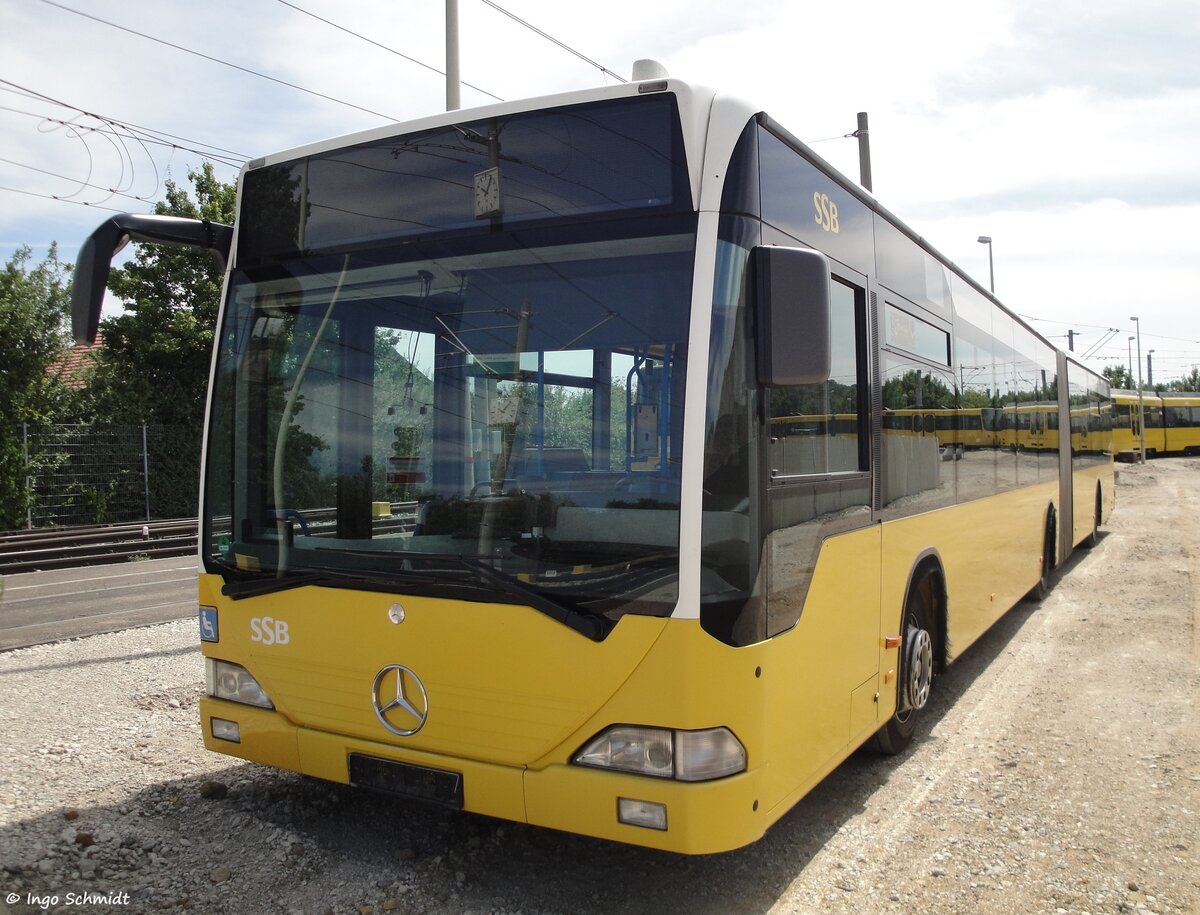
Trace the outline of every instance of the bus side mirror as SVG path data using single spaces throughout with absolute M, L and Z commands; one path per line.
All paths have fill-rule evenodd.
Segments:
M 222 272 L 228 260 L 232 237 L 232 227 L 206 220 L 147 214 L 119 214 L 102 223 L 81 246 L 77 260 L 72 289 L 72 330 L 76 342 L 86 344 L 95 343 L 103 299 L 113 256 L 130 241 L 151 242 L 211 250 Z
M 104 223 L 86 239 L 79 251 L 72 286 L 72 328 L 75 341 L 80 344 L 91 345 L 96 339 L 102 303 L 112 259 L 129 241 L 129 236 L 122 231 L 114 219 Z
M 751 271 L 754 287 L 756 349 L 758 382 L 764 386 L 783 386 L 822 383 L 829 379 L 831 372 L 830 318 L 831 289 L 830 266 L 827 258 L 816 250 L 772 246 L 758 246 L 751 251 Z

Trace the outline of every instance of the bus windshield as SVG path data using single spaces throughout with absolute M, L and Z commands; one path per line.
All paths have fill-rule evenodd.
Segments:
M 253 588 L 305 583 L 320 572 L 320 583 L 550 606 L 609 621 L 625 612 L 668 614 L 677 596 L 679 481 L 684 368 L 694 245 L 692 217 L 613 220 L 603 230 L 508 233 L 304 257 L 233 272 L 219 341 L 206 469 L 206 559 L 210 568 Z

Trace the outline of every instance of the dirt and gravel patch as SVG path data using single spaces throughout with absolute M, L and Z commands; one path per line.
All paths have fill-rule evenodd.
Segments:
M 340 913 L 690 913 L 1200 913 L 1200 646 L 1196 624 L 1200 593 L 1200 459 L 1166 459 L 1120 470 L 1116 516 L 1095 550 L 1076 554 L 1043 604 L 1021 603 L 940 679 L 918 743 L 897 759 L 858 753 L 821 784 L 759 842 L 735 853 L 687 859 L 469 815 L 445 813 L 209 754 L 200 746 L 196 708 L 203 671 L 192 620 L 0 653 L 0 913 L 61 912 Z

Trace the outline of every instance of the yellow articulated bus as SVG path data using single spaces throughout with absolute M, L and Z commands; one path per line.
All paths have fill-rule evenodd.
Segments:
M 1164 453 L 1169 454 L 1196 455 L 1200 453 L 1200 392 L 1163 392 L 1160 396 L 1163 411 Z
M 1154 458 L 1161 455 L 1200 455 L 1200 392 L 1142 392 L 1140 399 L 1137 391 L 1113 390 L 1112 394 L 1113 428 L 1113 448 L 1117 460 L 1130 462 L 1138 460 L 1144 443 L 1146 458 Z
M 929 436 L 935 437 L 945 459 L 959 459 L 964 448 L 995 448 L 1001 439 L 994 427 L 993 415 L 999 411 L 988 408 L 938 408 L 883 410 L 881 425 L 884 435 Z M 771 421 L 771 436 L 813 434 L 858 435 L 857 416 L 852 414 L 773 417 Z
M 715 853 L 751 843 L 862 744 L 897 753 L 915 736 L 937 675 L 1099 529 L 1114 505 L 1111 436 L 1063 437 L 1056 450 L 1002 450 L 986 435 L 1000 395 L 1054 403 L 1059 428 L 1109 409 L 1106 382 L 1050 344 L 766 114 L 740 100 L 665 77 L 583 92 L 442 114 L 254 160 L 241 173 L 235 226 L 122 214 L 103 224 L 82 248 L 75 287 L 75 335 L 94 336 L 111 253 L 126 238 L 208 247 L 229 264 L 212 365 L 201 502 L 199 633 L 208 676 L 199 714 L 205 746 L 219 753 L 456 809 L 681 853 Z M 939 415 L 928 410 L 964 410 L 972 425 L 954 461 L 936 435 L 890 434 L 885 417 Z
M 993 412 L 990 408 L 962 407 L 936 417 L 939 439 L 943 438 L 943 429 L 948 433 L 944 440 L 944 444 L 954 443 L 960 450 L 969 449 L 994 448 L 998 440 L 994 427 Z
M 1017 423 L 1019 431 L 1017 445 L 1019 449 L 1034 451 L 1057 451 L 1059 448 L 1058 405 L 1049 401 L 1018 405 L 1016 409 Z M 1107 404 L 1095 415 L 1100 416 L 1107 412 Z
M 1142 452 L 1143 430 L 1146 456 L 1153 457 L 1166 450 L 1161 397 L 1153 392 L 1142 392 L 1140 399 L 1138 391 L 1112 390 L 1113 436 L 1113 448 L 1116 459 L 1125 462 L 1136 462 Z

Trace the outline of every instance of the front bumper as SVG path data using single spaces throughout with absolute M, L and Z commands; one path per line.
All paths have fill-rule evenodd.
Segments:
M 740 847 L 760 838 L 771 821 L 761 799 L 761 772 L 755 769 L 710 782 L 688 783 L 576 766 L 561 760 L 533 769 L 431 753 L 294 726 L 281 713 L 208 697 L 200 699 L 200 713 L 205 746 L 210 750 L 348 785 L 351 753 L 460 775 L 464 811 L 616 841 L 686 854 L 714 853 Z M 661 831 L 618 822 L 618 802 L 622 797 L 666 806 L 666 829 Z M 239 743 L 213 737 L 213 717 L 238 723 Z

